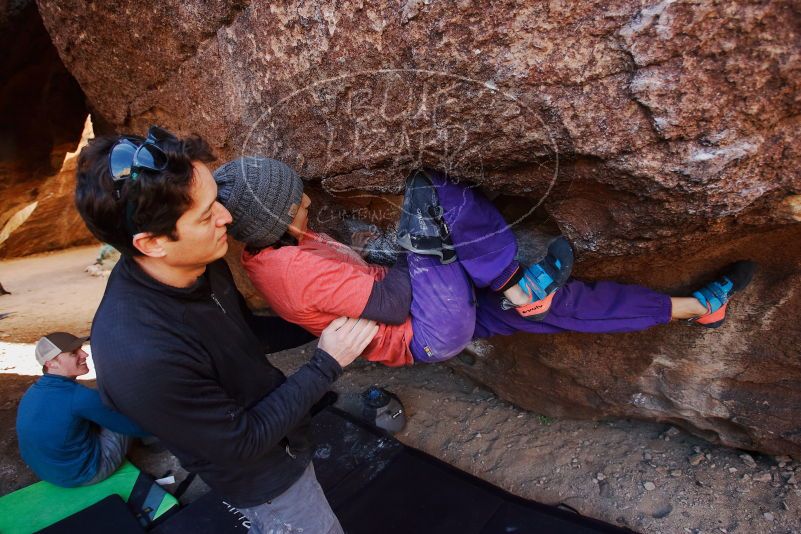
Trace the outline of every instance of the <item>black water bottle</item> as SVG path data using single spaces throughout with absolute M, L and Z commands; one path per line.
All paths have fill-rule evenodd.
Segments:
M 363 404 L 363 418 L 376 426 L 390 433 L 396 433 L 403 429 L 406 421 L 403 407 L 398 397 L 394 394 L 376 386 L 372 386 L 363 392 L 361 396 Z

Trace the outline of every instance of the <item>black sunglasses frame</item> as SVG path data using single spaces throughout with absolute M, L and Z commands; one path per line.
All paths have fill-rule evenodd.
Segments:
M 129 179 L 135 181 L 142 170 L 159 171 L 166 169 L 168 162 L 166 155 L 158 143 L 174 136 L 168 131 L 156 126 L 151 126 L 148 131 L 147 138 L 136 136 L 127 136 L 121 137 L 109 152 L 109 169 L 114 185 L 114 192 L 116 199 L 120 201 L 122 188 Z M 120 145 L 125 145 L 134 150 L 132 155 L 130 164 L 115 170 L 114 153 Z M 152 164 L 140 160 L 139 155 L 143 150 L 149 153 Z

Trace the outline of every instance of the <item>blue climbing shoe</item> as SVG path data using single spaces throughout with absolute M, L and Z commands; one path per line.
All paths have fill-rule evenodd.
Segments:
M 551 242 L 546 255 L 541 261 L 526 268 L 518 285 L 529 298 L 530 302 L 522 305 L 515 305 L 505 297 L 502 302 L 502 308 L 507 309 L 512 308 L 525 319 L 533 321 L 542 321 L 548 313 L 556 291 L 566 283 L 571 275 L 574 261 L 574 255 L 573 250 L 568 240 L 561 236 Z
M 692 294 L 701 304 L 707 308 L 707 313 L 689 320 L 699 325 L 708 328 L 716 328 L 722 325 L 725 319 L 728 303 L 733 295 L 748 286 L 752 279 L 757 267 L 756 263 L 752 261 L 738 261 L 726 267 L 718 278 L 702 287 Z

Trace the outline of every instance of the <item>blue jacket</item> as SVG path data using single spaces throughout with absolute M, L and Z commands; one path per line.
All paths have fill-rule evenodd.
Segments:
M 24 460 L 41 479 L 63 487 L 72 487 L 86 483 L 96 475 L 99 466 L 100 446 L 98 435 L 98 425 L 118 433 L 141 436 L 147 435 L 142 429 L 126 417 L 103 406 L 98 391 L 78 384 L 75 380 L 57 375 L 46 374 L 30 387 L 22 398 L 18 408 L 16 428 L 21 456 Z

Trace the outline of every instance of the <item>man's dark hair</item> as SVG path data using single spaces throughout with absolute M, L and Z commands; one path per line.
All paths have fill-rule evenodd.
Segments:
M 176 222 L 191 205 L 191 188 L 194 174 L 192 165 L 194 161 L 209 163 L 216 160 L 209 146 L 200 136 L 192 135 L 185 138 L 173 137 L 159 141 L 158 145 L 167 157 L 167 168 L 162 171 L 141 170 L 136 180 L 128 179 L 123 186 L 118 200 L 109 167 L 109 152 L 121 136 L 103 136 L 93 139 L 81 152 L 78 160 L 75 199 L 76 206 L 88 228 L 97 239 L 111 245 L 122 253 L 131 256 L 142 255 L 132 244 L 132 236 L 139 232 L 148 232 L 158 236 L 166 236 L 173 240 L 177 239 Z

